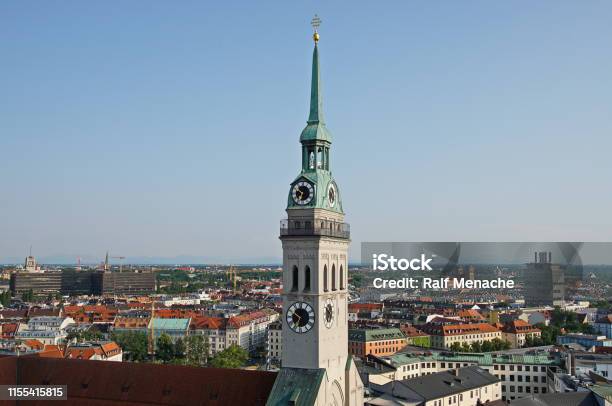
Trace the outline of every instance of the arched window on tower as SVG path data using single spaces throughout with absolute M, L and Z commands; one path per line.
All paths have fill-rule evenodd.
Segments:
M 329 289 L 328 288 L 328 270 L 327 265 L 324 266 L 323 277 L 323 282 L 324 290 L 326 293 Z
M 305 278 L 304 291 L 310 291 L 311 287 L 311 273 L 310 268 L 311 267 L 307 266 L 305 268 Z
M 323 167 L 323 150 L 320 146 L 317 151 L 317 168 L 319 168 L 319 169 Z
M 340 268 L 339 274 L 340 286 L 340 290 L 344 290 L 345 289 L 344 278 L 344 273 L 343 266 L 341 263 Z
M 337 290 L 336 283 L 336 273 L 335 264 L 333 264 L 332 267 L 331 275 L 332 283 L 332 291 L 333 291 Z
M 291 290 L 293 291 L 297 291 L 298 290 L 299 274 L 298 267 L 294 265 L 292 269 L 292 286 Z

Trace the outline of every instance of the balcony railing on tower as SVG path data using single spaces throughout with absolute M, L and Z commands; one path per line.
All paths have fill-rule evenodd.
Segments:
M 350 239 L 350 225 L 347 223 L 338 222 L 329 220 L 319 220 L 315 221 L 307 220 L 293 220 L 283 219 L 280 223 L 280 236 L 324 236 L 347 239 Z

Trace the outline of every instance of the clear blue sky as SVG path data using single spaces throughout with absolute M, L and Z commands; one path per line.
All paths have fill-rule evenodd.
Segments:
M 106 249 L 128 257 L 193 255 L 215 261 L 248 262 L 281 258 L 277 223 L 283 217 L 289 183 L 299 171 L 299 135 L 307 119 L 312 46 L 310 20 L 315 12 L 322 18 L 320 49 L 327 125 L 334 135 L 332 164 L 353 234 L 352 258 L 358 258 L 360 241 L 437 241 L 612 240 L 612 26 L 610 1 L 445 1 L 258 1 L 224 2 L 180 1 L 81 2 L 13 1 L 0 5 L 0 263 L 25 256 L 31 243 L 37 257 L 102 258 Z

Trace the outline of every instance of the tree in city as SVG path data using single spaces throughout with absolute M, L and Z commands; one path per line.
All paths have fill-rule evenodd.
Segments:
M 179 338 L 175 341 L 174 346 L 174 358 L 177 359 L 181 359 L 185 358 L 186 354 L 186 345 L 183 339 Z
M 0 305 L 1 303 L 3 307 L 6 307 L 10 305 L 11 301 L 11 292 L 8 290 L 0 294 Z
M 68 341 L 84 342 L 85 341 L 97 341 L 101 340 L 105 337 L 96 326 L 92 326 L 92 327 L 88 329 L 83 331 L 77 330 L 73 330 L 68 333 L 66 339 Z
M 454 352 L 462 352 L 463 349 L 461 344 L 458 342 L 453 342 L 450 347 L 450 350 Z
M 543 340 L 541 337 L 533 335 L 529 334 L 531 335 L 527 335 L 525 339 L 525 343 L 524 347 L 532 347 L 541 346 L 545 345 Z
M 482 349 L 482 345 L 480 341 L 476 341 L 471 344 L 471 348 L 472 352 L 476 352 L 478 353 L 483 351 Z
M 464 352 L 470 352 L 471 350 L 471 345 L 466 342 L 465 342 L 461 344 L 461 351 Z
M 141 332 L 120 332 L 111 334 L 111 339 L 117 343 L 123 350 L 125 359 L 136 362 L 140 362 L 145 361 L 148 357 L 147 347 L 148 347 L 147 337 L 145 333 Z
M 22 293 L 22 300 L 25 302 L 33 302 L 34 298 L 34 293 L 32 289 L 30 289 L 27 291 Z
M 491 350 L 489 351 L 498 351 L 507 350 L 511 348 L 511 344 L 507 340 L 503 340 L 499 338 L 494 338 L 491 342 Z
M 175 356 L 175 347 L 171 337 L 167 333 L 162 333 L 158 338 L 156 342 L 156 355 L 157 359 L 165 363 L 170 362 Z
M 244 365 L 248 359 L 248 352 L 241 347 L 234 344 L 222 351 L 216 354 L 212 359 L 210 363 L 211 367 L 222 368 L 238 368 Z
M 194 366 L 204 366 L 208 360 L 209 348 L 208 338 L 198 334 L 186 337 L 185 342 L 186 349 L 186 353 L 185 360 L 187 365 Z
M 490 352 L 494 350 L 493 348 L 493 344 L 490 341 L 486 340 L 482 342 L 481 347 L 481 351 L 484 352 Z

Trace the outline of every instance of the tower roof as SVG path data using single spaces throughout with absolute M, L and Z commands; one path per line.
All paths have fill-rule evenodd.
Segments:
M 311 89 L 310 112 L 308 122 L 309 124 L 314 123 L 324 123 L 324 119 L 322 105 L 322 96 L 320 84 L 320 77 L 319 60 L 317 43 L 315 42 L 313 54 L 312 69 Z
M 327 129 L 325 125 L 322 104 L 322 98 L 320 70 L 318 46 L 317 44 L 319 36 L 315 36 L 315 44 L 313 52 L 311 88 L 310 110 L 306 128 L 302 132 L 300 139 L 300 142 L 309 141 L 326 141 L 331 143 L 332 139 L 330 132 Z

